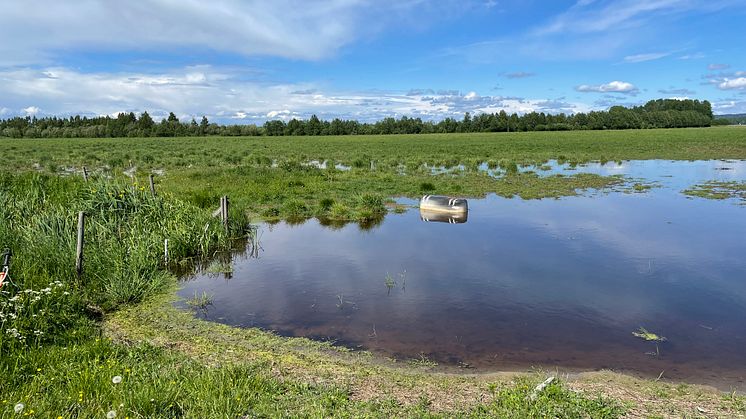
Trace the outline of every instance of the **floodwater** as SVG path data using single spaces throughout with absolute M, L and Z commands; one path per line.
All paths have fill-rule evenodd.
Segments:
M 681 190 L 707 180 L 746 181 L 746 161 L 671 162 L 647 161 L 587 165 L 577 169 L 644 179 L 659 186 L 644 193 L 594 193 L 585 196 L 538 200 L 507 199 L 494 196 L 469 200 L 469 215 L 461 221 L 425 222 L 416 207 L 402 214 L 390 214 L 379 224 L 366 230 L 355 224 L 332 228 L 312 219 L 302 224 L 259 225 L 259 246 L 232 256 L 233 275 L 198 274 L 184 280 L 180 294 L 187 298 L 201 292 L 213 295 L 213 304 L 200 314 L 211 320 L 232 325 L 270 329 L 284 335 L 323 339 L 401 359 L 427 358 L 442 364 L 469 367 L 474 371 L 521 370 L 536 366 L 567 371 L 610 369 L 642 375 L 712 384 L 724 389 L 746 390 L 746 206 L 736 200 L 712 200 L 686 197 Z M 657 344 L 632 336 L 641 327 L 668 339 Z M 566 170 L 560 166 L 546 172 Z

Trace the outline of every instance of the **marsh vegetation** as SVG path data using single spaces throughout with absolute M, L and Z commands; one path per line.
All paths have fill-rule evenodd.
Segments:
M 392 198 L 433 192 L 474 197 L 556 198 L 630 186 L 627 178 L 590 173 L 543 175 L 517 170 L 528 165 L 540 167 L 550 160 L 577 163 L 634 159 L 746 159 L 744 133 L 737 128 L 706 129 L 633 131 L 396 136 L 232 138 L 2 139 L 6 152 L 0 177 L 0 246 L 14 249 L 9 282 L 1 288 L 0 387 L 2 416 L 9 414 L 19 402 L 30 416 L 101 416 L 114 409 L 118 417 L 153 416 L 275 415 L 290 410 L 311 416 L 498 415 L 508 412 L 529 415 L 615 417 L 626 411 L 654 412 L 656 408 L 632 401 L 614 401 L 615 394 L 588 381 L 565 379 L 552 384 L 536 401 L 525 401 L 530 390 L 545 378 L 542 373 L 509 377 L 444 377 L 371 363 L 368 355 L 304 339 L 287 339 L 256 329 L 240 330 L 197 320 L 171 306 L 176 280 L 168 269 L 231 247 L 231 239 L 243 235 L 249 220 L 298 220 L 316 216 L 323 224 L 341 229 L 346 221 L 355 220 L 368 227 L 377 225 L 390 207 L 405 212 Z M 712 412 L 743 413 L 743 399 L 701 390 L 679 393 L 666 383 L 623 385 L 669 403 L 668 410 L 689 413 L 689 397 L 696 397 Z M 88 215 L 83 276 L 74 272 L 76 215 L 81 210 Z M 230 231 L 210 216 L 222 195 L 231 196 Z M 335 290 L 328 304 L 340 303 L 344 315 L 355 312 L 346 291 Z M 478 167 L 489 160 L 504 173 L 493 177 Z M 155 174 L 158 196 L 152 197 L 146 183 L 148 175 Z M 459 167 L 465 169 L 433 175 L 430 166 Z M 169 265 L 164 264 L 163 239 L 169 239 Z M 407 294 L 417 282 L 408 267 Z M 89 169 L 91 181 L 85 183 L 80 173 L 84 165 Z M 324 169 L 306 164 L 313 160 L 329 162 Z M 229 270 L 223 262 L 214 269 L 219 276 Z M 201 306 L 209 300 L 200 293 L 195 301 Z M 374 276 L 380 291 L 383 270 Z M 397 291 L 404 280 L 393 275 Z M 355 308 L 362 302 L 354 295 Z M 627 379 L 615 376 L 617 384 Z

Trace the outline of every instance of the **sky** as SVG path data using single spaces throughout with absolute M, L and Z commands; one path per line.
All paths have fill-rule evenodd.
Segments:
M 641 104 L 655 98 L 709 99 L 716 114 L 746 113 L 746 0 L 578 0 L 574 1 L 490 0 L 266 0 L 145 0 L 122 2 L 87 0 L 0 0 L 0 118 L 19 116 L 115 115 L 120 112 L 147 112 L 160 119 L 172 111 L 184 121 L 205 116 L 212 121 L 231 124 L 260 123 L 270 119 L 307 118 L 314 114 L 325 119 L 339 118 L 366 121 L 405 116 L 433 120 L 487 112 L 517 112 L 575 113 Z

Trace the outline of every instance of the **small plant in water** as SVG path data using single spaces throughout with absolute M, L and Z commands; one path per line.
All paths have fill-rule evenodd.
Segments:
M 228 274 L 233 272 L 233 268 L 230 262 L 215 260 L 207 267 L 205 271 L 212 274 L 218 274 L 222 273 L 224 274 Z
M 195 290 L 194 296 L 186 301 L 187 305 L 194 309 L 206 310 L 208 306 L 212 305 L 213 301 L 213 296 L 206 293 L 207 292 L 202 292 L 202 294 L 198 294 Z
M 387 273 L 385 277 L 385 278 L 384 282 L 388 290 L 390 290 L 394 287 L 396 286 L 396 282 L 392 276 L 388 273 Z
M 667 338 L 658 335 L 649 331 L 643 327 L 641 327 L 635 332 L 631 333 L 636 337 L 646 340 L 646 341 L 663 342 L 667 340 Z

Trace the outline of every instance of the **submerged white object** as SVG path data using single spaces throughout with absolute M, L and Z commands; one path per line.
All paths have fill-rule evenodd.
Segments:
M 446 196 L 430 195 L 424 195 L 420 201 L 420 211 L 436 212 L 452 214 L 462 214 L 468 212 L 468 204 L 466 199 L 460 198 L 455 198 Z

